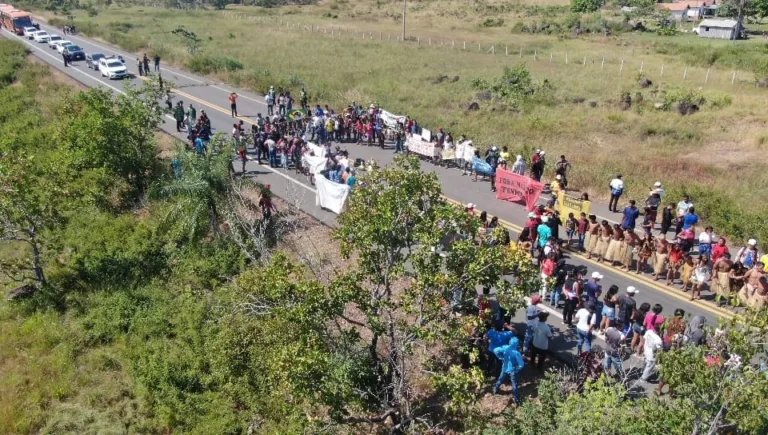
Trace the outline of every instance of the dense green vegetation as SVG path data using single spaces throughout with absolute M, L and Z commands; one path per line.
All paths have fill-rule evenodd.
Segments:
M 198 157 L 180 148 L 175 153 L 177 174 L 161 159 L 155 134 L 161 115 L 155 82 L 118 97 L 100 90 L 75 92 L 51 78 L 46 67 L 27 61 L 22 45 L 0 40 L 0 224 L 0 260 L 4 291 L 25 283 L 34 289 L 31 295 L 0 303 L 0 433 L 182 433 L 217 434 L 330 432 L 335 433 L 420 433 L 434 426 L 462 431 L 518 434 L 591 433 L 622 423 L 615 434 L 688 434 L 737 428 L 745 433 L 765 433 L 768 421 L 760 403 L 768 388 L 765 374 L 750 366 L 738 371 L 704 363 L 704 350 L 685 348 L 662 354 L 662 374 L 677 395 L 667 399 L 638 398 L 607 379 L 576 389 L 569 380 L 549 374 L 538 390 L 539 398 L 505 411 L 502 420 L 479 403 L 489 375 L 474 364 L 483 354 L 467 340 L 481 323 L 476 309 L 455 317 L 449 300 L 470 308 L 477 287 L 494 287 L 503 304 L 512 311 L 522 305 L 521 297 L 540 288 L 539 271 L 524 254 L 504 247 L 457 242 L 448 257 L 435 256 L 430 248 L 456 231 L 477 236 L 480 222 L 442 201 L 436 174 L 422 172 L 417 161 L 405 159 L 360 178 L 367 183 L 352 197 L 333 240 L 336 249 L 312 259 L 281 254 L 279 238 L 264 239 L 291 227 L 280 217 L 264 230 L 252 203 L 237 202 L 257 186 L 230 176 L 230 158 L 223 152 Z M 768 318 L 765 312 L 729 323 L 709 353 L 736 352 L 747 361 L 762 357 L 768 333 Z M 525 90 L 482 81 L 477 85 L 515 100 Z M 322 273 L 322 255 L 348 262 L 333 273 Z M 513 285 L 502 278 L 511 269 L 521 280 Z M 216 141 L 211 150 L 231 145 Z M 521 77 L 520 68 L 506 72 Z M 526 86 L 536 86 L 524 73 Z

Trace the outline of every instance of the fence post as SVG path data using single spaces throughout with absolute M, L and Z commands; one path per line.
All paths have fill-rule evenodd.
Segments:
M 662 64 L 661 69 L 660 76 L 663 77 L 664 69 L 664 64 Z
M 566 52 L 565 54 L 565 63 L 567 66 L 568 62 L 568 56 Z
M 428 45 L 431 46 L 431 38 L 429 38 L 428 41 Z
M 684 70 L 683 80 L 686 80 L 687 76 L 687 65 Z
M 464 41 L 463 44 L 463 49 L 466 50 L 466 41 Z
M 737 73 L 735 69 L 732 76 L 732 84 L 736 84 L 735 83 Z
M 481 45 L 482 44 L 478 43 L 478 51 L 481 51 Z
M 586 64 L 587 60 L 586 62 L 586 56 L 585 56 L 583 61 L 583 65 L 586 66 L 587 62 Z
M 553 53 L 550 53 L 550 63 L 552 63 L 553 57 Z
M 417 40 L 417 45 L 421 46 L 420 45 L 420 37 L 418 37 Z
M 537 49 L 535 49 L 534 54 L 534 61 L 538 60 L 537 59 Z
M 523 54 L 523 47 L 522 45 L 520 46 L 519 57 L 522 58 Z
M 708 68 L 705 79 L 705 83 L 708 83 L 708 81 L 710 73 L 711 68 L 712 67 Z
M 624 63 L 624 59 L 622 59 L 620 67 L 620 69 L 619 74 L 620 72 L 620 75 L 623 70 Z
M 388 41 L 391 41 L 391 33 L 389 33 L 388 36 Z
M 382 39 L 382 32 L 380 32 L 380 42 Z
M 644 66 L 644 61 L 641 61 L 640 72 L 641 73 L 643 72 Z
M 492 46 L 490 50 L 488 50 L 492 53 L 490 54 L 495 54 L 495 46 Z
M 505 56 L 508 56 L 508 46 L 505 45 Z
M 452 40 L 452 45 L 451 47 L 452 49 L 455 48 L 455 40 Z
M 370 40 L 373 40 L 373 33 L 371 32 L 369 32 L 369 36 Z
M 604 68 L 605 61 L 605 57 L 603 55 L 601 65 L 601 70 L 605 69 Z

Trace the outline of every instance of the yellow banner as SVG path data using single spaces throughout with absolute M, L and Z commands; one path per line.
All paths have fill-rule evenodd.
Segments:
M 566 195 L 562 190 L 557 200 L 559 212 L 563 219 L 567 217 L 569 213 L 573 213 L 577 220 L 582 212 L 588 216 L 590 214 L 591 206 L 591 201 L 587 201 L 574 197 Z

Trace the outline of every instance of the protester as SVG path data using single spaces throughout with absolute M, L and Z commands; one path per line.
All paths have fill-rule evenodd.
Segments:
M 616 307 L 619 299 L 618 295 L 619 287 L 616 285 L 612 285 L 607 292 L 603 300 L 602 317 L 599 328 L 602 333 L 610 326 L 615 325 L 616 315 Z
M 624 208 L 623 213 L 623 217 L 621 225 L 622 229 L 634 231 L 636 225 L 636 221 L 640 214 L 639 209 L 635 205 L 635 200 L 630 200 L 628 205 Z
M 519 175 L 525 175 L 526 169 L 526 164 L 521 155 L 517 155 L 515 163 L 514 163 L 512 168 L 512 172 Z
M 644 364 L 642 374 L 640 380 L 647 382 L 656 371 L 656 357 L 657 353 L 662 347 L 662 340 L 656 329 L 648 328 L 643 337 L 643 348 Z
M 693 203 L 690 201 L 690 197 L 686 195 L 676 206 L 676 217 L 677 215 L 675 235 L 679 234 L 683 228 L 684 224 L 684 220 L 685 216 L 690 208 L 693 207 Z
M 504 384 L 507 379 L 511 380 L 514 398 L 516 404 L 520 404 L 521 400 L 519 391 L 520 383 L 519 373 L 524 368 L 525 364 L 522 356 L 518 350 L 519 343 L 517 337 L 513 336 L 510 340 L 508 345 L 497 348 L 494 354 L 503 361 L 501 371 L 493 390 L 493 394 L 498 394 L 500 387 Z
M 634 298 L 638 291 L 633 285 L 626 288 L 626 293 L 618 298 L 618 311 L 616 314 L 616 318 L 622 329 L 630 329 L 632 315 L 636 308 L 636 302 Z
M 540 312 L 538 306 L 541 302 L 542 298 L 536 294 L 531 300 L 526 310 L 526 328 L 523 346 L 523 353 L 527 353 L 531 345 L 533 338 L 533 331 L 538 321 L 538 316 Z
M 618 174 L 609 184 L 610 188 L 610 193 L 609 210 L 618 213 L 618 202 L 620 198 L 624 191 L 624 183 L 622 179 L 622 174 Z
M 231 109 L 231 117 L 238 117 L 237 106 L 237 100 L 238 96 L 235 92 L 231 92 L 229 96 L 229 100 Z
M 605 331 L 605 339 L 606 345 L 604 363 L 604 368 L 608 373 L 613 368 L 615 372 L 614 376 L 624 377 L 625 372 L 623 368 L 621 353 L 621 343 L 625 340 L 626 335 L 616 328 L 612 326 Z
M 538 323 L 534 326 L 530 362 L 537 370 L 542 370 L 544 361 L 547 356 L 549 348 L 549 342 L 553 335 L 551 327 L 547 323 L 549 312 L 540 312 L 538 316 Z
M 587 352 L 592 351 L 592 331 L 596 325 L 595 304 L 593 301 L 588 301 L 585 305 L 585 307 L 580 309 L 576 314 L 577 326 L 576 328 L 578 337 L 577 348 L 577 354 L 581 355 L 585 342 Z
M 563 317 L 563 323 L 569 327 L 573 326 L 572 321 L 578 304 L 579 304 L 581 289 L 581 274 L 577 275 L 573 269 L 568 269 L 566 279 L 563 288 L 564 300 Z

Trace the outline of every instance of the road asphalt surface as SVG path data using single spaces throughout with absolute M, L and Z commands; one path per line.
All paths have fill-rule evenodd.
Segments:
M 267 109 L 263 97 L 177 68 L 161 65 L 161 73 L 164 81 L 173 83 L 174 102 L 182 100 L 185 107 L 192 102 L 199 115 L 203 109 L 210 118 L 213 130 L 230 133 L 233 124 L 242 119 L 246 126 L 253 124 L 257 114 L 266 115 Z M 604 275 L 602 283 L 605 292 L 612 283 L 620 287 L 620 295 L 630 285 L 640 289 L 636 299 L 640 303 L 661 304 L 664 308 L 663 314 L 669 317 L 676 308 L 683 308 L 688 315 L 704 315 L 712 325 L 722 318 L 732 317 L 732 313 L 714 306 L 712 293 L 706 289 L 703 293 L 704 301 L 689 302 L 690 294 L 652 281 L 648 276 L 625 272 L 587 259 L 579 254 L 566 252 L 568 264 L 587 266 L 589 273 L 597 271 Z M 132 76 L 123 80 L 109 80 L 96 71 L 87 68 L 84 61 L 73 62 L 70 67 L 64 67 L 62 56 L 46 44 L 37 43 L 15 35 L 4 29 L 0 32 L 5 37 L 23 42 L 36 57 L 88 87 L 101 87 L 121 94 L 127 84 L 140 85 L 136 62 L 137 55 L 79 35 L 66 35 L 65 38 L 82 47 L 86 53 L 102 53 L 108 55 L 122 55 Z M 444 195 L 450 200 L 459 204 L 474 203 L 478 209 L 487 211 L 489 217 L 498 216 L 501 223 L 518 233 L 527 218 L 527 210 L 518 204 L 497 200 L 486 182 L 472 182 L 470 176 L 462 176 L 460 171 L 454 168 L 442 168 L 426 162 L 422 164 L 423 170 L 436 172 L 442 184 Z M 336 226 L 336 215 L 315 205 L 315 190 L 306 178 L 292 170 L 274 169 L 253 160 L 246 164 L 246 173 L 262 183 L 268 183 L 277 196 L 290 198 L 304 211 L 329 226 Z M 549 323 L 561 331 L 551 345 L 563 359 L 571 359 L 576 350 L 575 331 L 560 325 L 561 313 L 549 307 L 544 307 L 553 313 Z M 391 143 L 384 149 L 354 144 L 339 144 L 348 150 L 351 158 L 375 159 L 381 166 L 393 161 L 394 154 Z M 176 133 L 175 120 L 167 114 L 162 130 L 186 142 L 186 133 Z M 228 97 L 233 90 L 239 95 L 237 107 L 239 118 L 231 118 Z M 606 219 L 615 220 L 614 214 L 609 215 L 604 204 L 595 204 L 595 211 L 599 213 L 603 210 Z M 60 30 L 41 22 L 41 29 L 53 34 L 61 34 Z M 522 327 L 523 314 L 521 310 L 514 318 Z M 639 360 L 631 356 L 625 363 L 636 366 Z M 239 160 L 234 167 L 240 170 Z

